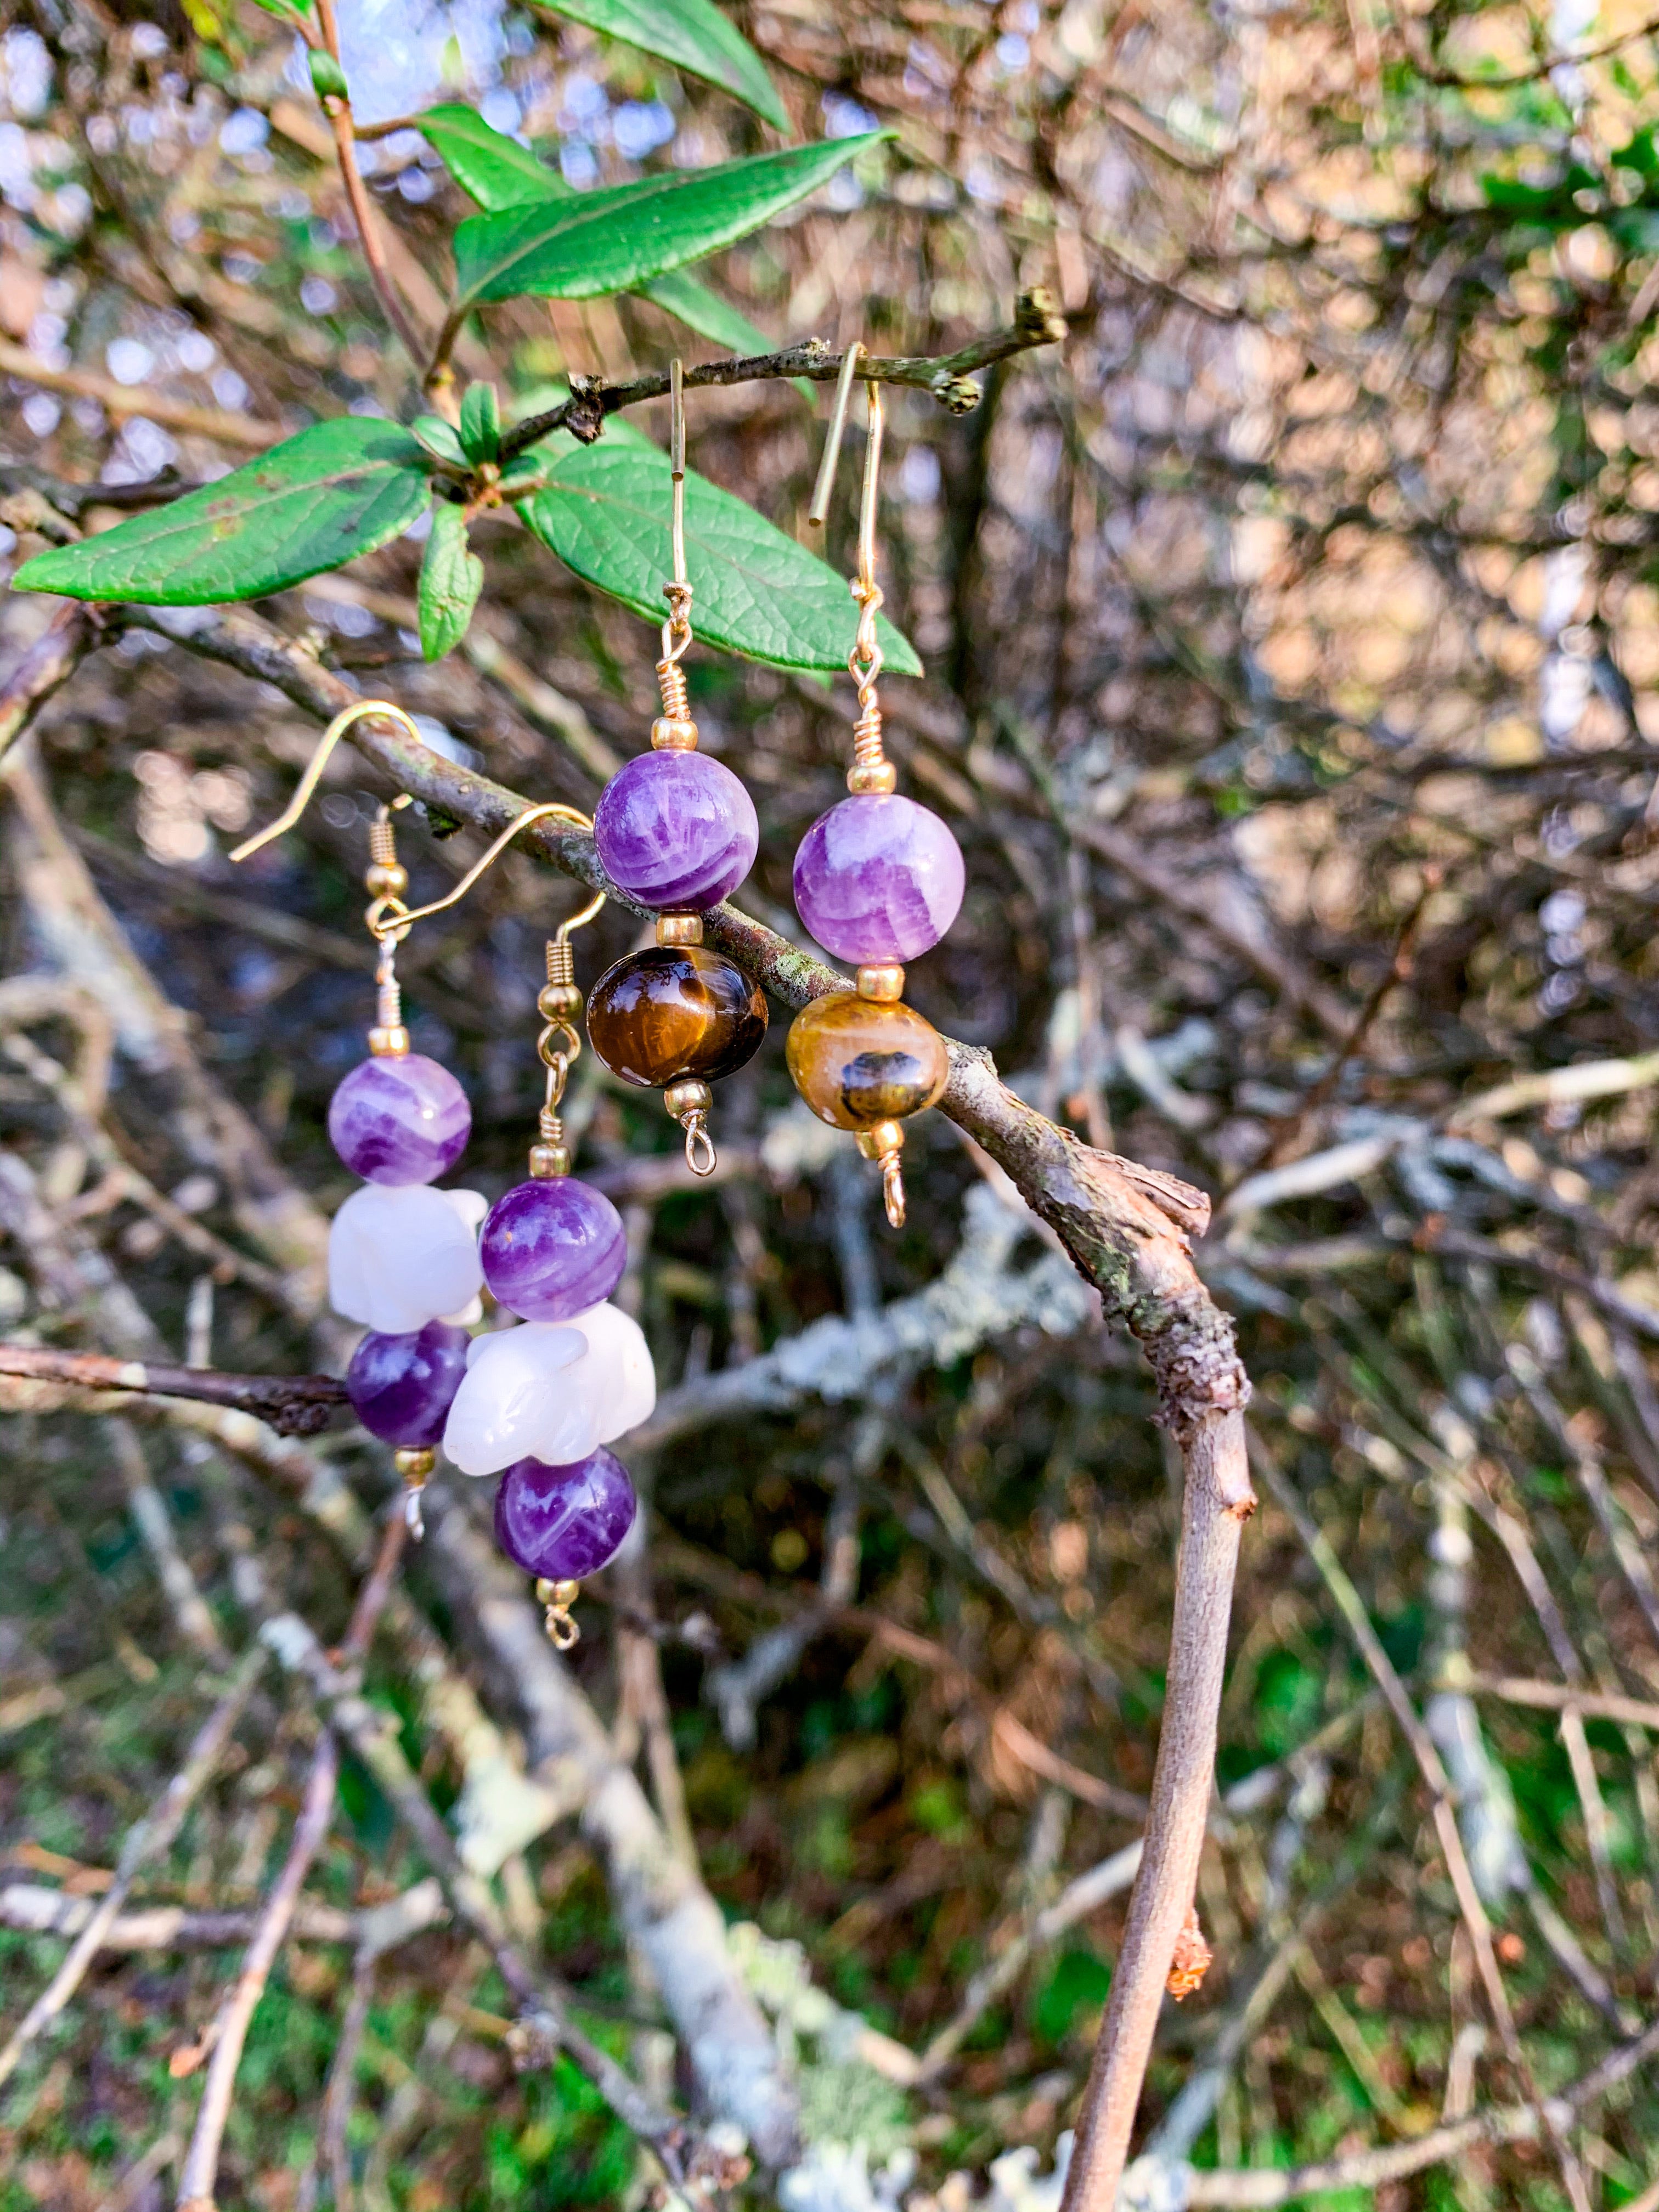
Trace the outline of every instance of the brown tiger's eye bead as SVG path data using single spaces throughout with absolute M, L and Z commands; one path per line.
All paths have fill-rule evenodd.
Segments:
M 821 1120 L 842 1128 L 860 1129 L 908 1116 L 933 1104 L 945 1089 L 949 1070 L 945 1042 L 924 1018 L 902 1003 L 872 1002 L 849 992 L 834 994 L 810 1003 L 794 1019 L 786 1044 L 790 1074 L 807 1105 Z
M 627 957 L 605 972 L 588 995 L 587 1028 L 593 1051 L 608 1069 L 625 1081 L 643 1087 L 664 1088 L 686 1077 L 710 1080 L 732 1073 L 751 1059 L 767 1032 L 768 1012 L 764 994 L 734 962 L 701 945 L 652 948 Z

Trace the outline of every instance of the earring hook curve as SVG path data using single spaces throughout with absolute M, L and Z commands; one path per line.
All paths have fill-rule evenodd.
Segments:
M 528 807 L 497 836 L 485 852 L 442 897 L 403 914 L 372 922 L 369 927 L 379 939 L 459 904 L 494 864 L 520 831 L 540 820 L 556 818 L 591 832 L 592 818 L 579 811 L 556 802 L 544 802 Z M 597 891 L 585 907 L 560 924 L 555 934 L 561 941 L 596 916 L 606 902 L 606 893 Z
M 324 769 L 340 738 L 354 722 L 373 714 L 398 723 L 418 744 L 425 743 L 416 725 L 404 709 L 383 700 L 357 701 L 337 714 L 325 729 L 288 805 L 274 821 L 234 848 L 228 856 L 232 862 L 241 862 L 296 825 L 313 795 Z

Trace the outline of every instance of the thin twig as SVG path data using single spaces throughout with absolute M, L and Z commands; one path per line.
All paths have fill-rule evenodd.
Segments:
M 262 1645 L 254 1645 L 241 1656 L 225 1692 L 193 1741 L 183 1765 L 148 1813 L 133 1826 L 125 1840 L 111 1886 L 51 1981 L 0 2052 L 0 2084 L 9 2079 L 31 2044 L 58 2016 L 72 1999 L 143 1866 L 169 1848 L 191 1807 L 215 1772 L 270 1656 Z

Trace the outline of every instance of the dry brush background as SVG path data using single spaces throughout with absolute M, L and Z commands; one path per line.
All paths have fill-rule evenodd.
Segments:
M 883 511 L 889 605 L 929 678 L 886 686 L 904 786 L 951 819 L 970 892 L 951 940 L 913 970 L 914 1000 L 1089 1142 L 1202 1188 L 1214 1200 L 1199 1269 L 1241 1332 L 1261 1509 L 1244 1538 L 1197 1912 L 1215 1956 L 1200 1990 L 1164 2009 L 1143 2107 L 1133 2200 L 1242 2204 L 1653 2205 L 1659 2095 L 1659 50 L 1639 10 L 767 0 L 734 9 L 805 131 L 897 125 L 896 144 L 715 267 L 778 339 L 941 355 L 1008 322 L 1017 294 L 1047 287 L 1068 326 L 994 368 L 961 417 L 890 392 Z M 1158 1746 L 1181 1468 L 1140 1355 L 1010 1189 L 941 1116 L 907 1154 L 910 1220 L 893 1236 L 851 1149 L 792 1103 L 779 1014 L 761 1058 L 721 1086 L 721 1176 L 692 1188 L 656 1102 L 579 1064 L 580 1164 L 622 1206 L 664 1393 L 634 1472 L 651 1497 L 647 1540 L 582 1601 L 586 1633 L 569 1668 L 492 1561 L 465 1485 L 435 1484 L 425 1548 L 370 1574 L 388 1455 L 346 1428 L 289 1439 L 210 1404 L 112 1395 L 106 1377 L 0 1379 L 0 1978 L 11 2038 L 81 1936 L 85 1978 L 25 2047 L 0 2051 L 4 2186 L 16 2205 L 125 2212 L 201 2195 L 185 2157 L 204 2095 L 227 2099 L 209 2186 L 226 2204 L 558 2207 L 646 2202 L 660 2171 L 591 2082 L 609 2058 L 665 2107 L 722 2100 L 689 2201 L 1049 2212 L 1056 2142 L 1074 2124 L 1121 1926 Z M 349 1342 L 322 1309 L 325 1218 L 347 1188 L 321 1118 L 369 1014 L 359 877 L 373 801 L 389 788 L 343 747 L 304 830 L 234 872 L 225 850 L 277 809 L 313 743 L 327 672 L 418 715 L 453 757 L 530 796 L 589 807 L 651 714 L 653 635 L 505 522 L 479 531 L 486 597 L 466 647 L 434 668 L 410 629 L 420 549 L 405 542 L 241 617 L 240 666 L 216 618 L 1 603 L 0 1322 L 14 1346 L 274 1375 L 339 1368 Z M 0 37 L 0 515 L 10 562 L 345 408 L 408 403 L 289 33 L 227 1 L 15 9 Z M 573 181 L 755 149 L 755 126 L 716 95 L 568 21 L 366 0 L 342 12 L 361 117 L 487 91 L 502 125 L 563 141 Z M 467 1178 L 494 1194 L 514 1176 L 537 1098 L 533 1012 L 541 942 L 575 888 L 515 854 L 404 962 L 418 1045 L 462 1073 L 475 1102 Z M 696 656 L 698 720 L 756 795 L 763 845 L 746 909 L 796 935 L 787 882 L 796 837 L 835 795 L 847 746 L 847 690 Z M 634 301 L 492 309 L 467 368 L 494 371 L 520 410 L 568 373 L 659 367 L 684 334 Z M 798 526 L 823 408 L 767 383 L 693 396 L 694 465 Z M 364 149 L 389 259 L 412 310 L 436 320 L 446 239 L 463 204 L 412 136 Z M 232 2087 L 212 2056 L 262 1930 L 273 1955 Z M 403 832 L 420 896 L 459 873 L 477 836 Z M 612 912 L 582 940 L 585 981 L 635 940 Z M 592 2050 L 585 2075 L 544 2024 L 568 2018 Z

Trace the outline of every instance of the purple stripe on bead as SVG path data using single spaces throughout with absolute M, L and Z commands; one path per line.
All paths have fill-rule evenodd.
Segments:
M 631 1528 L 636 1511 L 635 1494 L 627 1471 L 612 1454 L 601 1448 L 582 1461 L 568 1466 L 550 1466 L 531 1457 L 514 1462 L 502 1475 L 495 1502 L 495 1534 L 499 1548 L 526 1573 L 551 1581 L 582 1579 L 611 1560 Z
M 469 1334 L 463 1328 L 435 1320 L 417 1332 L 404 1334 L 369 1333 L 358 1343 L 345 1376 L 348 1395 L 362 1425 L 373 1435 L 400 1449 L 434 1446 L 441 1441 L 450 1407 L 466 1370 Z
M 500 1305 L 525 1320 L 562 1322 L 605 1300 L 621 1280 L 626 1261 L 626 1233 L 618 1211 L 601 1193 L 573 1178 L 529 1180 L 513 1188 L 493 1206 L 482 1231 L 481 1256 L 485 1280 Z
M 459 1083 L 449 1071 L 423 1054 L 370 1058 L 351 1071 L 335 1089 L 328 1113 L 328 1133 L 336 1151 L 349 1169 L 368 1181 L 389 1187 L 426 1184 L 453 1168 L 465 1150 L 471 1131 L 470 1105 Z
M 729 895 L 747 876 L 757 855 L 759 831 L 755 806 L 740 780 L 720 763 L 699 753 L 662 750 L 633 758 L 609 781 L 595 811 L 593 833 L 598 854 L 608 874 L 622 890 L 651 909 L 707 910 Z
M 835 957 L 859 963 L 902 963 L 915 958 L 938 943 L 951 925 L 962 903 L 965 878 L 962 853 L 949 827 L 932 811 L 902 795 L 851 796 L 818 818 L 801 840 L 793 865 L 793 890 L 799 917 L 816 940 Z

